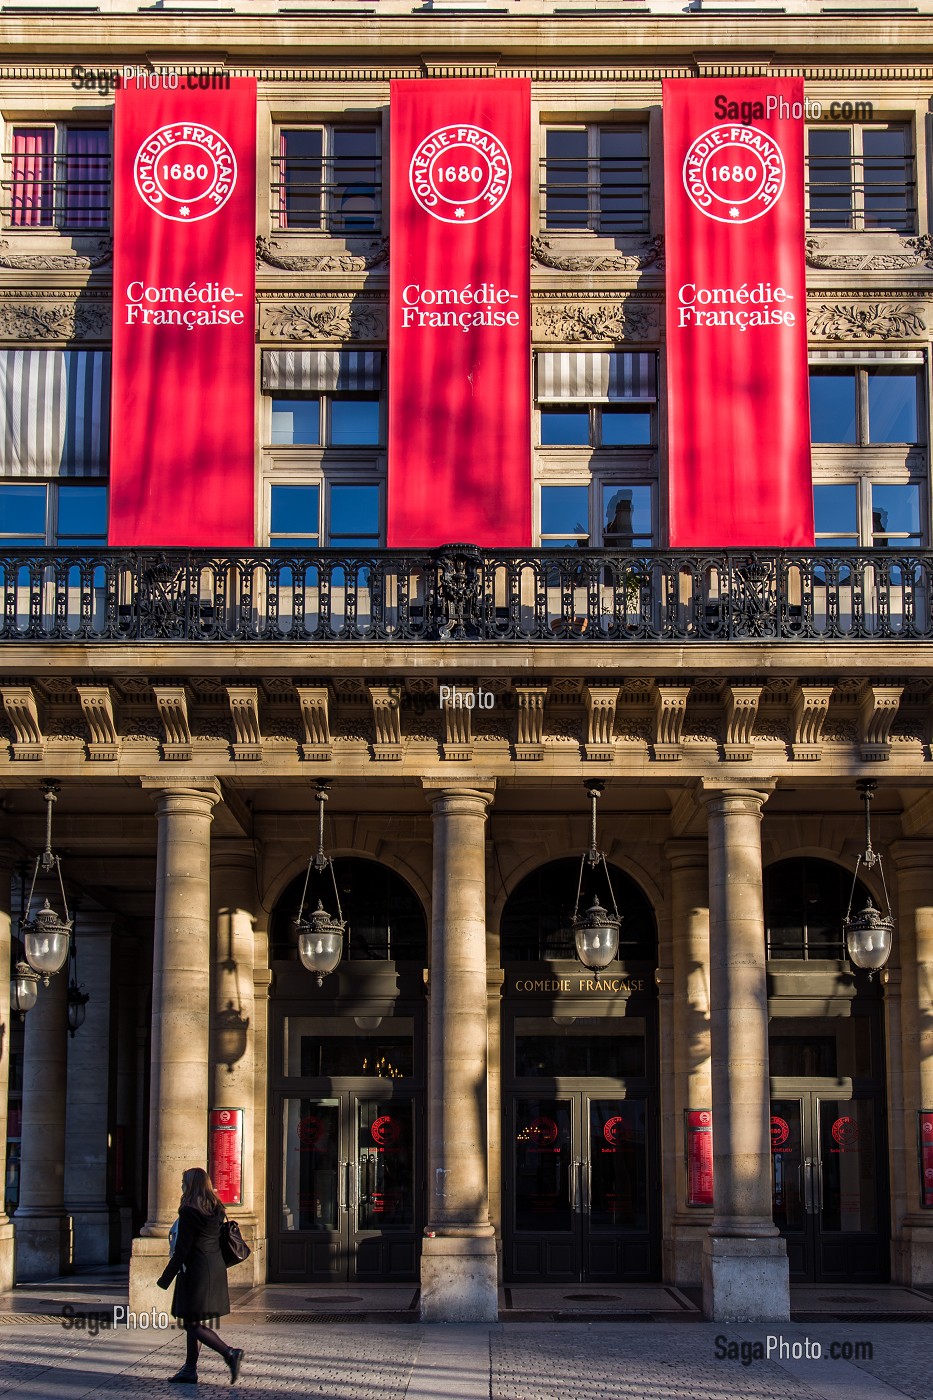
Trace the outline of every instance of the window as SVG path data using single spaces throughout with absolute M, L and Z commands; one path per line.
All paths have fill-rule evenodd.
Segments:
M 271 414 L 271 442 L 273 446 L 302 446 L 353 447 L 378 446 L 382 439 L 380 401 L 379 395 L 336 395 L 295 393 L 273 396 Z
M 860 547 L 881 549 L 890 547 L 900 550 L 922 546 L 923 540 L 922 517 L 922 485 L 919 481 L 889 482 L 863 477 L 856 481 L 843 483 L 817 483 L 814 487 L 815 533 L 817 544 L 826 547 Z
M 647 483 L 624 483 L 600 478 L 589 485 L 558 485 L 542 484 L 540 492 L 541 525 L 540 538 L 542 548 L 584 548 L 591 544 L 615 550 L 652 548 L 654 540 L 653 486 Z M 594 510 L 599 522 L 598 530 L 591 532 L 589 522 Z
M 812 127 L 808 131 L 808 178 L 809 226 L 814 229 L 843 230 L 847 229 L 914 231 L 916 210 L 914 172 L 909 129 L 906 125 L 891 124 L 871 126 L 857 124 L 850 127 L 837 125 Z
M 558 486 L 542 485 L 541 490 L 541 547 L 565 548 L 586 547 L 589 543 L 589 488 L 584 485 Z
M 76 485 L 52 483 L 4 484 L 0 485 L 0 544 L 18 548 L 41 547 L 51 543 L 66 549 L 106 545 L 107 525 L 107 489 L 101 485 Z
M 542 446 L 587 446 L 595 448 L 610 447 L 651 446 L 654 438 L 651 410 L 649 406 L 604 407 L 599 405 L 584 406 L 578 407 L 540 408 L 540 441 Z
M 5 162 L 9 175 L 4 180 L 9 225 L 14 228 L 77 230 L 108 228 L 110 220 L 110 128 L 62 124 L 57 126 L 17 126 L 12 129 L 12 149 Z
M 602 543 L 604 547 L 615 549 L 636 549 L 651 548 L 653 543 L 653 518 L 652 487 L 646 484 L 626 485 L 602 481 Z
M 378 232 L 381 226 L 381 135 L 378 127 L 325 125 L 279 129 L 276 154 L 273 159 L 272 209 L 274 225 L 282 231 L 319 231 L 340 234 Z
M 270 546 L 274 548 L 318 548 L 324 535 L 329 546 L 368 549 L 379 548 L 381 543 L 380 485 L 376 482 L 321 482 L 290 484 L 275 483 L 270 487 L 269 530 Z M 321 509 L 326 500 L 327 507 L 326 530 L 321 518 Z
M 866 445 L 898 443 L 915 444 L 921 441 L 919 377 L 916 369 L 880 365 L 876 367 L 812 368 L 810 373 L 811 439 L 816 444 L 841 444 Z
M 542 224 L 547 231 L 587 230 L 608 235 L 643 232 L 649 229 L 648 135 L 646 126 L 617 127 L 592 125 L 576 127 L 549 128 L 544 132 L 545 144 L 541 186 Z

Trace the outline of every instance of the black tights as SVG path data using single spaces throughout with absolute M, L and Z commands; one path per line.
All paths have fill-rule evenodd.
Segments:
M 186 1323 L 187 1345 L 186 1364 L 192 1367 L 196 1366 L 201 1343 L 217 1352 L 227 1360 L 231 1350 L 214 1331 L 201 1323 Z

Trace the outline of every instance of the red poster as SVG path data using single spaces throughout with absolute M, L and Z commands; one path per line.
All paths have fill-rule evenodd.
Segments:
M 255 242 L 256 81 L 236 78 L 217 90 L 189 90 L 183 75 L 171 89 L 165 76 L 126 81 L 115 94 L 114 212 L 114 311 L 109 544 L 116 546 L 248 547 L 254 544 Z
M 921 1206 L 925 1208 L 933 1208 L 933 1111 L 920 1111 L 919 1116 L 919 1146 L 921 1181 Z
M 432 547 L 455 540 L 487 547 L 527 547 L 531 540 L 530 358 L 530 82 L 524 79 L 392 81 L 391 88 L 391 160 L 388 493 L 387 543 L 391 547 Z
M 742 79 L 677 79 L 663 82 L 667 291 L 666 295 L 670 545 L 676 548 L 813 547 L 814 538 L 809 419 L 804 241 L 803 80 L 771 77 Z
M 687 1206 L 712 1206 L 714 1202 L 713 1195 L 713 1159 L 712 1114 L 710 1110 L 687 1110 L 687 1134 L 688 1188 L 687 1197 Z
M 208 1173 L 218 1196 L 225 1205 L 242 1205 L 243 1129 L 244 1113 L 242 1109 L 221 1108 L 209 1110 L 209 1162 Z

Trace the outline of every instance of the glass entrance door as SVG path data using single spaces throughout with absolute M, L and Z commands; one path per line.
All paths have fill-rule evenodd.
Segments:
M 347 1091 L 324 1096 L 280 1094 L 276 1114 L 280 1129 L 280 1172 L 277 1207 L 278 1228 L 273 1236 L 273 1276 L 282 1281 L 410 1281 L 417 1277 L 417 1243 L 421 1228 L 419 1180 L 420 1127 L 415 1096 L 397 1093 L 378 1095 Z
M 809 1089 L 771 1100 L 772 1170 L 774 1220 L 787 1242 L 791 1278 L 801 1282 L 873 1282 L 885 1277 L 882 1186 L 883 1156 L 879 1132 L 879 1104 L 875 1096 L 832 1097 Z
M 507 1270 L 511 1281 L 596 1282 L 647 1279 L 653 1276 L 654 1195 L 649 1183 L 649 1155 L 653 1138 L 648 1099 L 574 1091 L 548 1096 L 515 1094 L 507 1124 L 510 1159 L 505 1197 L 508 1250 Z

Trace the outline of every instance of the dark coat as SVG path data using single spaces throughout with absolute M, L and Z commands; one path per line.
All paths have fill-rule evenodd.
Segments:
M 206 1216 L 192 1207 L 182 1207 L 179 1212 L 179 1224 L 175 1250 L 158 1282 L 160 1287 L 166 1288 L 176 1278 L 171 1310 L 173 1316 L 188 1321 L 198 1321 L 225 1316 L 230 1310 L 226 1268 L 219 1246 L 220 1229 L 226 1216 L 223 1207 L 218 1206 L 212 1215 Z

